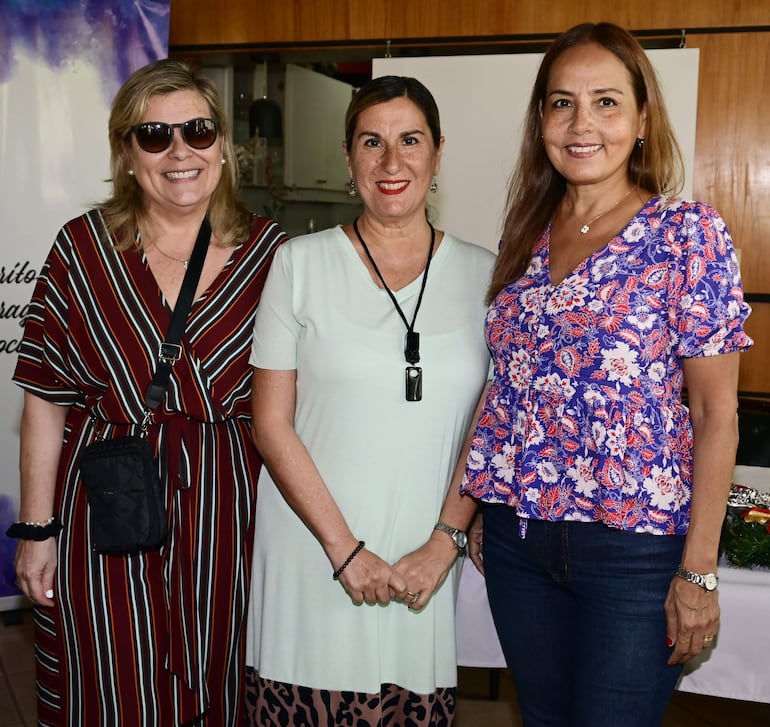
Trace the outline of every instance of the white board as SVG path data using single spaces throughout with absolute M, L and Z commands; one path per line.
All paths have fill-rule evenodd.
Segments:
M 373 60 L 373 76 L 392 75 L 412 76 L 421 81 L 435 97 L 441 117 L 442 131 L 446 139 L 437 195 L 429 195 L 428 203 L 435 209 L 437 226 L 467 240 L 497 252 L 509 178 L 516 161 L 521 137 L 521 129 L 542 54 L 504 54 L 496 55 L 393 58 Z M 694 160 L 699 54 L 698 49 L 661 49 L 647 52 L 659 76 L 668 110 L 682 150 L 685 164 L 685 184 L 682 195 L 691 198 Z

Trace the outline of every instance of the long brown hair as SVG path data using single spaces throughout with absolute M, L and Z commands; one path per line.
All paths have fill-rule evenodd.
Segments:
M 110 165 L 113 194 L 99 205 L 109 230 L 114 235 L 118 249 L 128 249 L 133 243 L 140 224 L 147 221 L 143 193 L 133 176 L 129 175 L 129 161 L 125 149 L 132 127 L 141 122 L 151 97 L 191 89 L 200 94 L 207 104 L 212 118 L 217 121 L 225 161 L 220 180 L 211 197 L 208 214 L 211 226 L 223 244 L 233 245 L 246 239 L 251 224 L 252 214 L 237 198 L 239 180 L 237 163 L 230 130 L 214 82 L 196 73 L 188 63 L 172 59 L 163 59 L 144 66 L 133 73 L 118 91 L 113 102 L 108 126 L 111 155 Z
M 642 47 L 627 31 L 612 23 L 579 24 L 559 36 L 548 49 L 541 63 L 528 106 L 518 161 L 510 180 L 500 250 L 487 294 L 487 302 L 491 302 L 502 289 L 523 275 L 528 266 L 537 240 L 553 215 L 566 190 L 566 182 L 549 161 L 542 140 L 541 108 L 545 101 L 551 70 L 555 62 L 567 49 L 594 42 L 614 54 L 624 65 L 629 74 L 638 110 L 646 105 L 647 112 L 646 131 L 643 145 L 635 144 L 628 162 L 628 178 L 632 184 L 656 194 L 674 194 L 680 192 L 683 182 L 683 166 L 681 153 L 665 106 L 661 89 L 654 69 Z

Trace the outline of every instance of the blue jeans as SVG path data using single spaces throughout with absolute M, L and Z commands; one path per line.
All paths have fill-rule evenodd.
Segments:
M 672 649 L 666 645 L 665 599 L 682 551 L 684 536 L 662 536 L 619 531 L 597 523 L 520 520 L 511 506 L 486 504 L 483 509 L 483 550 L 488 593 L 495 624 L 516 687 L 525 727 L 653 727 L 661 724 L 682 666 L 670 667 L 666 663 Z

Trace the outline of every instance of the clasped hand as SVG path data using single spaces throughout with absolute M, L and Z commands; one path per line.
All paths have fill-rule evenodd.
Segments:
M 339 580 L 355 604 L 365 603 L 372 605 L 376 603 L 386 604 L 392 601 L 403 602 L 409 609 L 416 610 L 423 608 L 446 577 L 457 556 L 457 550 L 449 540 L 445 543 L 435 538 L 431 538 L 419 548 L 404 556 L 392 565 L 364 547 L 340 575 Z

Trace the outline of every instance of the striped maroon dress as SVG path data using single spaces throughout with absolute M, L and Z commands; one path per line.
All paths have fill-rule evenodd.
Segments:
M 244 616 L 249 589 L 256 483 L 261 462 L 250 440 L 250 350 L 254 315 L 269 264 L 284 235 L 271 220 L 256 218 L 250 240 L 234 248 L 230 259 L 210 288 L 192 306 L 183 339 L 183 357 L 173 368 L 166 396 L 150 431 L 150 442 L 156 447 L 167 494 L 170 536 L 162 550 L 136 556 L 102 556 L 89 549 L 89 514 L 78 471 L 79 453 L 95 436 L 90 413 L 106 424 L 107 437 L 134 432 L 142 419 L 144 396 L 171 313 L 140 250 L 120 252 L 112 248 L 99 212 L 92 211 L 67 223 L 58 235 L 35 288 L 14 378 L 25 390 L 69 409 L 56 489 L 55 508 L 65 526 L 59 538 L 54 607 L 35 610 L 39 725 L 72 727 L 117 726 L 166 727 L 180 725 L 205 714 L 208 727 L 241 725 Z

